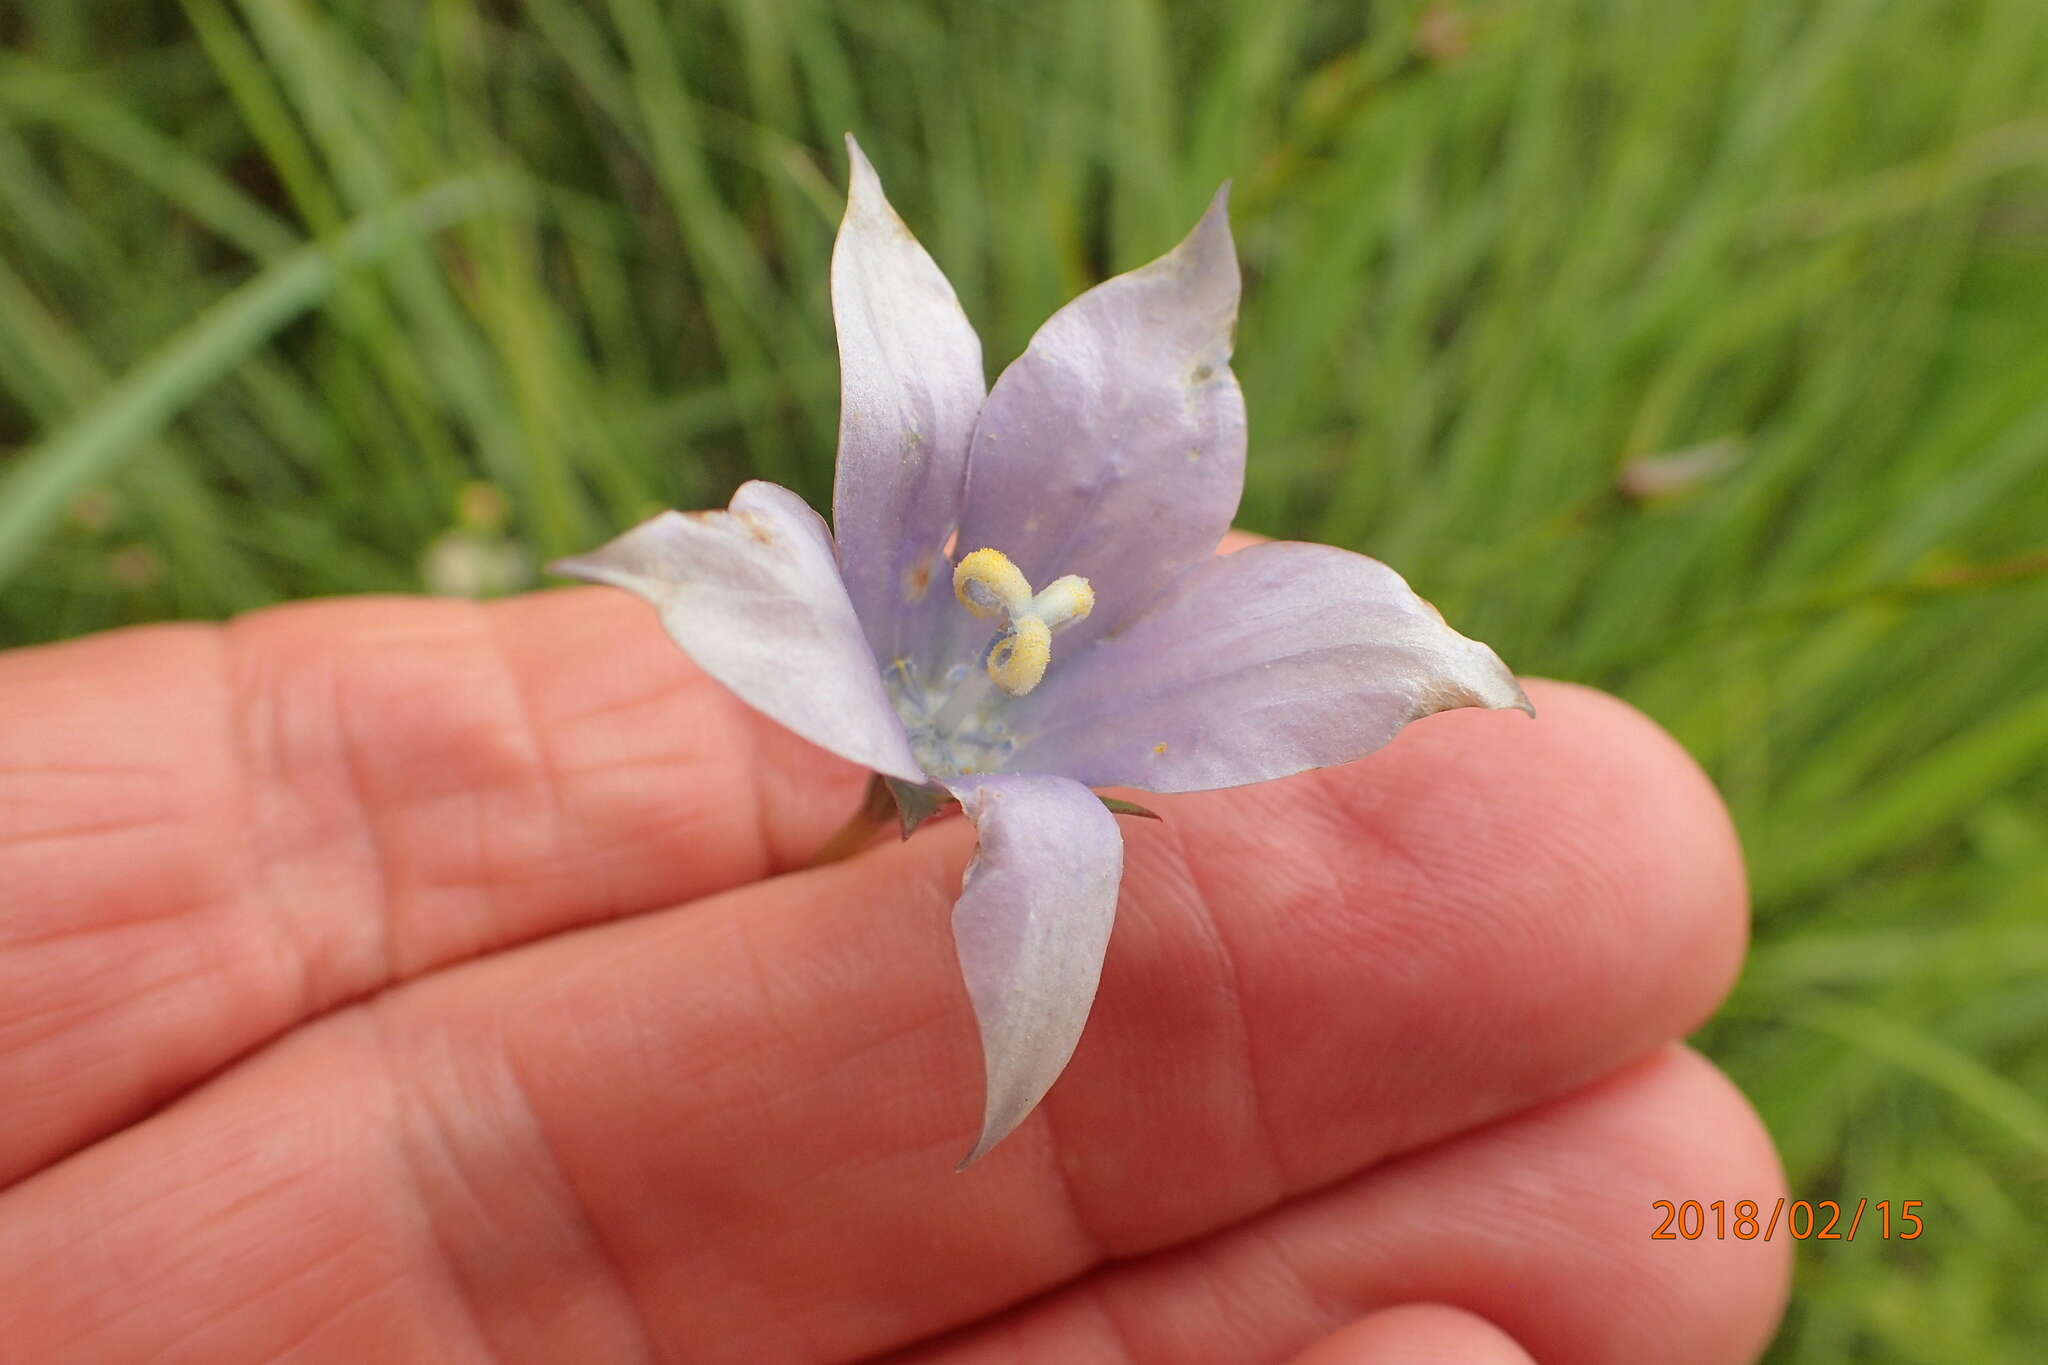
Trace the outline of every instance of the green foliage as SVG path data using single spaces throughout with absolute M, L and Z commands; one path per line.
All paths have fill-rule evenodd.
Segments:
M 854 128 L 1003 360 L 1064 297 L 1167 246 L 1228 176 L 1248 272 L 1239 361 L 1255 429 L 1247 525 L 1374 550 L 1520 667 L 1617 689 L 1675 730 L 1727 791 L 1755 865 L 1759 935 L 1750 974 L 1702 1043 L 1757 1099 L 1803 1197 L 1924 1199 L 1924 1240 L 1806 1246 L 1780 1362 L 2031 1360 L 2048 1327 L 2048 582 L 2048 9 L 2035 0 L 1570 0 L 1167 6 L 1159 0 L 1052 0 L 1040 5 L 714 0 L 197 1 L 107 6 L 16 0 L 0 31 L 0 450 L 0 642 L 32 642 L 164 615 L 215 616 L 303 594 L 418 589 L 450 538 L 495 552 L 483 588 L 666 505 L 712 505 L 753 472 L 827 494 L 837 393 L 824 279 L 842 179 L 839 133 Z

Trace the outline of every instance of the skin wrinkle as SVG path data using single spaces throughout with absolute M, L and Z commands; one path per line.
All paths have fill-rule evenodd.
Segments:
M 1316 775 L 1302 779 L 1315 785 L 1318 797 L 1311 810 L 1325 818 L 1335 841 L 1318 847 L 1355 847 L 1359 842 L 1370 843 L 1375 859 L 1398 864 L 1408 873 L 1402 894 L 1419 904 L 1441 899 L 1445 880 L 1441 867 L 1433 867 L 1414 846 L 1415 826 L 1403 820 L 1399 836 L 1388 826 L 1389 795 L 1380 783 L 1332 780 Z M 1326 858 L 1321 860 L 1326 876 L 1324 880 L 1335 889 L 1341 902 L 1343 885 Z M 1459 861 L 1454 856 L 1441 861 L 1455 868 Z M 1314 769 L 1309 772 L 1320 775 L 1325 769 Z
M 134 978 L 129 988 L 118 995 L 105 995 L 95 998 L 58 1000 L 40 1014 L 27 1016 L 20 1023 L 57 1021 L 58 1027 L 41 1030 L 43 1035 L 72 1032 L 80 1025 L 131 1007 L 137 1002 L 167 990 L 191 984 L 210 974 L 211 968 L 205 965 L 180 964 L 179 968 L 146 979 Z M 131 1119 L 154 1109 L 162 1096 L 153 1099 L 144 1095 L 130 1115 Z M 0 1030 L 0 1052 L 19 1045 L 11 1029 Z
M 766 1021 L 779 1021 L 785 1017 L 783 1012 L 773 1007 L 775 999 L 775 976 L 755 939 L 759 930 L 754 921 L 743 916 L 736 916 L 722 922 L 730 940 L 737 948 L 747 976 L 744 988 L 762 1007 L 751 1012 L 753 1017 Z M 777 1037 L 791 1036 L 777 1024 Z
M 1306 803 L 1282 796 L 1286 791 L 1315 789 L 1322 793 L 1331 784 L 1318 776 L 1308 775 L 1292 779 L 1294 786 L 1240 789 L 1234 796 L 1237 801 L 1277 804 L 1271 818 L 1301 824 L 1321 816 L 1329 819 L 1329 841 L 1304 841 L 1318 848 L 1351 849 L 1362 841 L 1371 842 L 1376 850 L 1398 854 L 1393 859 L 1380 859 L 1381 865 L 1397 864 L 1411 869 L 1414 885 L 1437 883 L 1400 841 L 1365 819 L 1336 817 L 1334 804 L 1322 799 Z M 1345 873 L 1326 855 L 1291 860 L 1286 870 L 1286 889 L 1277 893 L 1284 918 L 1324 934 L 1322 908 L 1347 904 Z M 1366 927 L 1372 952 L 1361 954 L 1350 940 L 1329 944 L 1330 949 L 1369 957 L 1381 974 L 1400 975 L 1404 963 L 1428 960 L 1437 926 L 1424 914 L 1379 913 Z M 1287 1174 L 1283 1193 L 1290 1196 L 1326 1183 L 1328 1178 L 1306 1175 L 1299 1159 L 1288 1159 L 1274 1136 L 1273 1168 Z M 1374 906 L 1382 912 L 1425 903 L 1411 884 L 1389 877 Z M 1370 1062 L 1385 1062 L 1399 1042 L 1388 1036 Z M 1256 804 L 1247 814 L 1247 827 L 1256 827 L 1263 817 Z M 1213 911 L 1216 901 L 1204 901 Z
M 410 1197 L 409 1202 L 424 1241 L 434 1249 L 439 1279 L 453 1299 L 480 1357 L 494 1365 L 504 1365 L 486 1329 L 482 1312 L 454 1252 L 451 1237 L 438 1218 L 427 1192 L 428 1180 L 420 1158 L 414 1150 L 413 1127 L 403 1116 L 410 1111 L 421 1114 L 456 1178 L 468 1181 L 468 1176 L 435 1106 L 423 1098 L 410 1100 L 399 1072 L 387 1017 L 390 995 L 381 995 L 364 1002 L 360 1010 L 373 1058 L 372 1067 L 386 1102 L 382 1126 Z
M 1061 1276 L 1060 1283 L 1074 1283 L 1100 1266 L 1117 1259 L 1105 1237 L 1097 1231 L 1087 1214 L 1085 1204 L 1067 1161 L 1067 1146 L 1061 1139 L 1055 1105 L 1040 1104 L 1035 1112 L 1042 1115 L 1040 1121 L 1042 1164 L 1050 1173 L 1043 1181 L 1051 1189 L 1080 1248 L 1078 1264 Z
M 213 631 L 222 729 L 231 742 L 241 838 L 237 848 L 245 869 L 237 880 L 248 889 L 251 918 L 271 926 L 297 970 L 299 1005 L 295 1012 L 250 1044 L 273 1038 L 296 1022 L 316 1017 L 350 997 L 346 985 L 334 984 L 335 964 L 318 948 L 316 932 L 291 908 L 292 897 L 279 886 L 279 875 L 287 864 L 285 850 L 265 847 L 267 819 L 256 798 L 260 787 L 278 794 L 289 790 L 279 757 L 289 749 L 280 736 L 280 708 L 266 701 L 275 693 L 259 686 L 261 654 L 250 639 L 250 617 L 240 617 Z M 333 840 L 322 837 L 312 846 L 325 849 Z M 376 951 L 388 961 L 388 950 Z
M 750 825 L 754 849 L 754 860 L 759 866 L 772 867 L 776 862 L 772 833 L 772 820 L 765 784 L 756 777 L 747 784 L 750 789 L 752 818 Z M 766 772 L 765 751 L 766 737 L 758 727 L 741 727 L 746 734 L 747 758 L 744 770 L 752 774 Z
M 503 627 L 503 616 L 475 603 L 470 616 L 478 633 L 487 642 L 490 658 L 511 702 L 524 755 L 546 801 L 548 835 L 547 846 L 558 854 L 566 842 L 567 816 L 562 802 L 561 777 L 519 670 L 513 666 Z M 500 923 L 496 940 L 501 943 L 516 936 Z M 489 860 L 479 857 L 480 868 Z M 500 879 L 487 876 L 487 884 Z
M 97 936 L 124 930 L 153 928 L 171 921 L 202 913 L 218 904 L 214 898 L 202 894 L 186 899 L 165 899 L 139 914 L 87 923 L 78 923 L 66 917 L 57 917 L 56 922 L 38 931 L 18 936 L 0 936 L 0 950 L 9 951 L 48 946 L 76 938 Z
M 954 1001 L 934 1002 L 931 1008 L 912 1017 L 907 1023 L 889 1028 L 877 1036 L 867 1036 L 816 1069 L 807 1079 L 807 1083 L 820 1088 L 873 1054 L 952 1025 L 962 1017 Z M 749 945 L 748 952 L 756 956 L 754 970 L 761 971 L 756 949 Z M 876 1097 L 886 1100 L 886 1094 Z
M 570 1181 L 532 1099 L 530 1087 L 509 1050 L 500 1052 L 506 1097 L 517 1104 L 516 1125 L 532 1136 L 532 1144 L 552 1180 L 535 1182 L 555 1214 L 558 1225 L 566 1229 L 608 1289 L 619 1321 L 623 1321 L 638 1348 L 633 1357 L 636 1362 L 656 1362 L 657 1354 L 650 1325 L 619 1260 Z M 385 993 L 364 1006 L 373 1029 L 378 1074 L 388 1091 L 390 1140 L 399 1155 L 418 1214 L 441 1261 L 441 1269 L 486 1359 L 503 1365 L 505 1359 L 498 1350 L 452 1234 L 444 1226 L 428 1193 L 429 1180 L 424 1167 L 411 1148 L 411 1127 L 399 1115 L 409 1105 L 390 1015 L 396 993 Z M 490 1202 L 470 1179 L 460 1143 L 450 1131 L 439 1107 L 422 1096 L 411 1107 L 424 1116 L 448 1167 L 476 1193 L 479 1205 Z
M 811 848 L 783 848 L 774 837 L 773 798 L 763 777 L 777 778 L 782 768 L 769 760 L 772 746 L 782 738 L 768 729 L 772 725 L 694 667 L 678 680 L 666 680 L 659 689 L 575 715 L 576 722 L 607 718 L 625 710 L 683 703 L 697 709 L 716 708 L 717 715 L 693 715 L 690 730 L 699 737 L 717 735 L 744 750 L 744 754 L 635 753 L 614 762 L 553 771 L 555 778 L 630 771 L 639 766 L 657 771 L 678 788 L 686 787 L 697 769 L 746 773 L 751 791 L 749 804 L 753 814 L 747 862 L 752 877 L 771 876 L 800 867 Z M 613 891 L 609 899 L 612 918 L 657 907 L 626 902 Z M 803 743 L 819 763 L 850 770 L 851 766 L 790 736 L 790 742 Z M 595 590 L 572 588 L 558 594 L 581 596 Z M 710 894 L 726 888 L 722 883 L 697 893 Z
M 1294 1303 L 1315 1320 L 1317 1334 L 1327 1334 L 1357 1315 L 1365 1305 L 1341 1298 L 1317 1286 L 1286 1254 L 1286 1247 L 1265 1215 L 1301 1201 L 1288 1199 L 1261 1213 L 1231 1226 L 1222 1233 L 1251 1247 L 1249 1272 L 1235 1277 L 1219 1236 L 1212 1236 L 1188 1245 L 1177 1253 L 1202 1265 L 1206 1272 L 1201 1278 L 1204 1301 L 1212 1306 L 1218 1323 L 1235 1324 L 1255 1315 L 1259 1307 L 1275 1302 L 1275 1294 Z
M 347 1297 L 318 1313 L 303 1330 L 296 1332 L 287 1350 L 297 1350 L 337 1320 L 361 1308 L 365 1302 L 388 1294 L 395 1288 L 410 1283 L 403 1269 L 395 1269 L 365 1290 Z M 178 1345 L 188 1345 L 225 1320 L 247 1310 L 306 1275 L 320 1273 L 318 1264 L 302 1267 L 265 1285 L 259 1292 L 219 1310 L 188 1330 Z M 347 1250 L 355 1244 L 343 1243 L 337 1250 Z M 272 1356 L 273 1360 L 282 1358 L 282 1353 Z
M 492 769 L 489 780 L 450 792 L 431 788 L 414 801 L 393 801 L 381 791 L 365 811 L 365 822 L 377 833 L 385 878 L 380 910 L 387 960 L 382 979 L 370 988 L 418 975 L 421 971 L 486 953 L 512 937 L 493 892 L 504 880 L 493 866 L 491 804 L 508 794 L 524 806 L 529 795 L 541 796 L 541 829 L 529 836 L 523 819 L 519 832 L 522 842 L 541 849 L 559 849 L 562 835 L 557 779 L 532 726 L 518 681 L 502 656 L 497 637 L 480 605 L 463 603 L 465 610 L 422 642 L 423 649 L 454 648 L 460 660 L 483 663 L 486 679 L 463 698 L 480 712 L 473 748 L 479 760 Z M 461 819 L 471 855 L 466 877 L 441 880 L 430 875 L 441 859 L 395 852 L 396 838 L 383 827 L 395 815 L 401 828 L 446 811 Z M 361 766 L 377 745 L 360 736 L 344 712 L 341 739 L 359 790 L 370 789 Z M 423 907 L 424 892 L 460 889 L 467 932 L 457 941 L 454 908 L 441 904 Z M 366 676 L 338 666 L 341 677 L 352 680 Z M 440 928 L 440 942 L 427 930 Z
M 834 1056 L 813 1069 L 802 1081 L 806 1090 L 822 1091 L 836 1077 L 875 1052 L 930 1033 L 961 1030 L 969 1018 L 964 984 L 956 994 L 935 1000 L 907 1023 L 889 1028 L 879 1036 L 863 1036 L 850 1046 L 837 1049 Z M 789 1014 L 776 1000 L 777 978 L 753 937 L 754 919 L 738 915 L 726 921 L 731 940 L 736 944 L 745 963 L 751 992 L 762 1002 L 762 1007 L 748 1012 L 763 1024 L 758 1033 L 765 1039 L 767 1028 L 778 1027 L 775 1044 L 797 1036 L 773 1024 Z M 921 899 L 940 906 L 946 903 L 945 877 L 918 874 L 916 880 L 927 884 L 907 899 Z M 935 1165 L 951 1164 L 959 1158 L 952 1136 L 936 1135 L 930 1141 Z M 922 1083 L 919 1077 L 907 1075 L 903 1080 L 905 1091 Z M 887 1106 L 891 1093 L 870 1093 L 881 1106 Z M 896 1153 L 870 1154 L 870 1161 L 891 1159 Z M 829 878 L 833 872 L 820 868 L 815 875 Z M 830 1175 L 830 1171 L 817 1173 L 818 1179 Z
M 47 844 L 61 844 L 73 840 L 101 838 L 131 832 L 139 832 L 167 823 L 171 816 L 150 815 L 146 816 L 111 818 L 82 825 L 11 833 L 4 842 L 8 853 Z M 48 856 L 64 856 L 60 848 L 49 851 Z
M 1180 880 L 1189 890 L 1190 917 L 1211 944 L 1222 966 L 1220 976 L 1237 1036 L 1239 1063 L 1243 1067 L 1242 1090 L 1247 1099 L 1257 1148 L 1265 1168 L 1268 1202 L 1278 1202 L 1294 1188 L 1282 1164 L 1268 1108 L 1260 1086 L 1243 983 L 1236 955 L 1197 860 L 1190 857 L 1184 833 L 1169 824 L 1166 835 L 1183 876 Z
M 215 1310 L 186 1330 L 185 1337 L 196 1336 L 207 1328 L 305 1274 L 308 1267 L 299 1264 L 230 1303 Z M 289 1174 L 284 1179 L 267 1184 L 246 1186 L 229 1202 L 209 1210 L 209 1222 L 216 1225 L 228 1224 L 243 1210 L 275 1197 L 277 1186 L 290 1183 L 298 1177 Z M 81 1332 L 101 1333 L 150 1309 L 153 1305 L 138 1295 L 126 1303 L 102 1312 L 88 1324 L 80 1322 Z M 153 1206 L 148 1202 L 127 1207 L 122 1212 L 129 1218 Z M 185 1191 L 167 1187 L 156 1202 L 179 1198 Z M 92 1150 L 88 1148 L 67 1156 L 66 1161 L 74 1160 Z
M 235 1319 L 292 1284 L 308 1272 L 308 1267 L 300 1266 L 266 1282 L 232 1303 L 222 1305 L 197 1322 L 190 1325 L 173 1345 L 173 1349 L 193 1346 L 210 1334 L 214 1334 L 223 1323 Z M 297 1340 L 302 1341 L 356 1305 L 357 1300 L 350 1299 L 318 1315 L 306 1331 L 298 1334 Z M 376 1293 L 387 1289 L 398 1277 L 394 1276 L 377 1284 Z
M 341 742 L 341 768 L 345 777 L 344 790 L 349 795 L 371 867 L 376 894 L 375 913 L 369 917 L 373 928 L 372 959 L 382 968 L 379 981 L 361 983 L 354 995 L 374 990 L 380 985 L 400 979 L 401 964 L 392 914 L 396 902 L 393 860 L 363 773 L 364 752 L 350 723 L 338 666 L 330 660 L 326 670 L 334 732 Z
M 1234 1266 L 1218 1241 L 1211 1241 L 1190 1249 L 1210 1270 L 1205 1279 L 1211 1297 L 1221 1301 L 1226 1296 L 1271 1304 L 1274 1296 L 1251 1289 L 1268 1290 L 1277 1287 L 1315 1322 L 1311 1329 L 1317 1336 L 1326 1335 L 1376 1305 L 1362 1295 L 1338 1295 L 1319 1285 L 1287 1253 L 1285 1243 L 1271 1224 L 1260 1218 L 1227 1230 L 1232 1240 L 1250 1243 L 1249 1268 Z M 1233 1283 L 1233 1271 L 1240 1272 L 1235 1278 L 1250 1279 L 1252 1285 Z
M 401 1282 L 403 1276 L 395 1276 L 380 1283 L 372 1290 L 354 1299 L 343 1302 L 316 1317 L 283 1346 L 272 1355 L 272 1365 L 282 1365 L 311 1343 L 330 1325 L 347 1314 L 358 1310 L 389 1294 L 393 1288 Z M 486 1355 L 486 1365 L 496 1365 L 496 1356 Z
M 1332 948 L 1373 962 L 1387 989 L 1411 992 L 1417 971 L 1426 978 L 1440 951 L 1439 932 L 1445 911 L 1474 924 L 1498 924 L 1494 933 L 1526 938 L 1532 928 L 1541 934 L 1548 919 L 1500 908 L 1497 892 L 1445 876 L 1443 869 L 1462 866 L 1457 840 L 1442 838 L 1440 831 L 1456 828 L 1454 801 L 1448 823 L 1413 803 L 1420 799 L 1414 793 L 1391 794 L 1374 783 L 1348 783 L 1311 776 L 1320 793 L 1310 810 L 1329 819 L 1329 836 L 1316 842 L 1319 847 L 1338 848 L 1368 843 L 1382 868 L 1396 863 L 1410 874 L 1375 900 L 1381 913 L 1337 921 L 1306 913 L 1296 917 L 1306 925 L 1349 930 Z M 1402 1109 L 1387 1109 L 1378 1120 L 1382 1141 L 1372 1160 L 1390 1160 L 1436 1140 L 1429 1128 L 1415 1129 Z M 1565 870 L 1579 865 L 1555 858 L 1555 841 L 1546 840 L 1544 849 L 1528 851 L 1547 877 L 1570 879 Z M 1330 896 L 1316 898 L 1317 903 L 1344 904 L 1340 874 L 1329 868 Z M 1497 1100 L 1472 1091 L 1473 1114 L 1492 1114 Z M 1517 955 L 1524 963 L 1556 960 L 1528 945 Z M 1382 1060 L 1399 1043 L 1390 1036 Z M 1425 854 L 1439 853 L 1434 871 Z
M 1107 1328 L 1108 1344 L 1117 1354 L 1118 1359 L 1128 1365 L 1146 1365 L 1145 1358 L 1139 1354 L 1135 1340 L 1106 1292 L 1102 1280 L 1091 1280 L 1082 1282 L 1082 1293 L 1094 1313 Z M 1019 1319 L 1019 1334 L 1025 1330 L 1021 1313 Z

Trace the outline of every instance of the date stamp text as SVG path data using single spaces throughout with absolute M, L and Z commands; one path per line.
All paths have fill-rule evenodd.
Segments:
M 1782 1233 L 1795 1241 L 1854 1241 L 1860 1234 L 1886 1240 L 1914 1241 L 1923 1233 L 1922 1200 L 1857 1200 L 1853 1206 L 1836 1200 L 1789 1200 L 1781 1196 L 1768 1209 L 1754 1200 L 1652 1201 L 1651 1210 L 1662 1215 L 1651 1233 L 1651 1240 L 1773 1240 Z

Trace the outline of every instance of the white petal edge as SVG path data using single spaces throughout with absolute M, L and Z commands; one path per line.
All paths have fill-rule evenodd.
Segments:
M 739 487 L 725 511 L 665 512 L 587 554 L 558 561 L 553 571 L 630 590 L 653 604 L 666 631 L 697 665 L 745 702 L 815 744 L 868 768 L 909 782 L 926 780 L 889 698 L 839 575 L 831 539 L 822 518 L 788 488 L 753 480 Z
M 986 1086 L 983 1129 L 960 1169 L 976 1161 L 1021 1124 L 1058 1078 L 1072 1056 L 1094 1000 L 1116 909 L 1123 864 L 1122 838 L 1114 817 L 1086 786 L 1037 773 L 950 779 L 947 784 L 977 828 L 981 844 L 968 869 L 951 919 L 960 965 L 975 1012 L 984 1052 Z

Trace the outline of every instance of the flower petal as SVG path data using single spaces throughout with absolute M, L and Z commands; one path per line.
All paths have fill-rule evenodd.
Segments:
M 1091 786 L 1115 785 L 1170 792 L 1240 785 L 1356 759 L 1386 744 L 1407 723 L 1440 710 L 1466 706 L 1531 709 L 1514 678 L 1492 649 L 1458 634 L 1390 568 L 1363 555 L 1324 545 L 1274 541 L 1208 561 L 1187 572 L 1147 614 L 1120 633 L 1055 662 L 1040 690 L 1016 703 L 1011 716 L 1020 743 L 1010 767 L 1064 774 Z
M 667 631 L 701 668 L 744 701 L 815 744 L 879 772 L 918 783 L 925 780 L 882 682 L 838 573 L 826 524 L 795 493 L 774 484 L 754 480 L 739 487 L 726 511 L 661 514 L 594 551 L 553 564 L 556 572 L 632 590 L 655 606 Z
M 1182 244 L 1149 265 L 1101 284 L 1054 314 L 994 385 L 974 434 L 959 541 L 962 552 L 989 545 L 1006 553 L 1036 586 L 1070 573 L 1087 577 L 1096 591 L 1096 611 L 1061 637 L 1064 652 L 1131 619 L 1182 567 L 1210 555 L 1229 525 L 1242 493 L 1245 451 L 1245 406 L 1229 362 L 1240 277 L 1228 222 L 1226 185 Z
M 1114 817 L 1086 786 L 1054 776 L 1016 774 L 954 778 L 947 783 L 979 830 L 980 844 L 952 916 L 957 953 L 981 1031 L 986 1073 L 985 1117 L 980 1137 L 961 1166 L 974 1162 L 1021 1123 L 1067 1066 L 1092 1004 L 1115 912 L 1124 851 Z
M 873 167 L 849 134 L 851 189 L 832 257 L 831 289 L 841 368 L 841 418 L 833 510 L 842 576 L 880 664 L 902 656 L 925 634 L 917 618 L 954 609 L 945 546 L 957 522 L 969 440 L 986 389 L 979 341 L 946 278 L 891 208 Z

